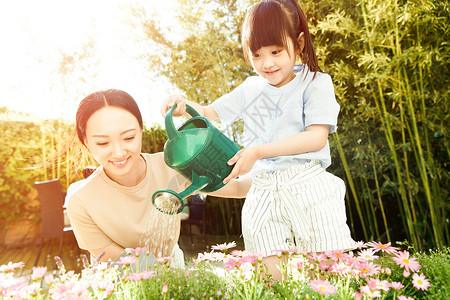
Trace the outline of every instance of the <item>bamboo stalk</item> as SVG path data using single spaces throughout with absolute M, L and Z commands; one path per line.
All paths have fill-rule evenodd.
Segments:
M 368 235 L 366 227 L 364 215 L 363 215 L 360 202 L 356 190 L 353 180 L 351 176 L 349 167 L 340 141 L 338 132 L 336 132 L 332 135 L 335 136 L 338 146 L 338 152 L 342 162 L 346 176 L 348 185 L 349 185 L 351 191 L 355 202 L 357 211 L 361 222 L 362 227 L 365 240 L 368 240 Z

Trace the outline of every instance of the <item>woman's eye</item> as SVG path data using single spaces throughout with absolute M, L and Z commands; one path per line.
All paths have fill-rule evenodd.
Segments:
M 97 144 L 96 142 L 97 146 L 105 146 L 109 143 L 107 142 L 97 142 Z
M 134 140 L 135 136 L 133 136 L 125 138 L 126 141 L 129 141 Z
M 273 53 L 271 54 L 276 55 L 283 51 L 281 48 L 280 50 L 277 50 L 271 52 Z

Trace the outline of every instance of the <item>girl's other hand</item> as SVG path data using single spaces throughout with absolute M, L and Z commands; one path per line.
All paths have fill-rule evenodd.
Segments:
M 252 148 L 243 149 L 236 153 L 227 163 L 229 165 L 235 165 L 231 172 L 223 181 L 223 183 L 226 183 L 233 179 L 237 178 L 238 176 L 246 174 L 251 171 L 256 161 L 261 158 L 257 147 L 250 147 Z
M 177 103 L 178 103 L 177 108 L 174 110 L 173 115 L 174 117 L 178 117 L 183 115 L 185 113 L 186 109 L 186 100 L 183 96 L 179 95 L 171 95 L 165 99 L 161 107 L 161 113 L 163 117 L 165 116 L 167 112 L 171 107 Z

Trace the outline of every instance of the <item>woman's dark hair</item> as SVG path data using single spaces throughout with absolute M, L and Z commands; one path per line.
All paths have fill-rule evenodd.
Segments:
M 299 48 L 297 40 L 299 36 L 303 31 L 304 39 L 304 46 L 300 56 L 303 63 L 307 65 L 312 72 L 322 71 L 318 65 L 318 61 L 314 49 L 305 14 L 295 0 L 263 0 L 250 7 L 247 12 L 243 26 L 242 35 L 242 46 L 246 60 L 250 63 L 249 52 L 255 53 L 262 47 L 274 45 L 287 48 L 288 44 L 288 38 L 291 38 L 294 44 L 296 54 Z
M 104 107 L 112 106 L 121 108 L 129 112 L 136 117 L 137 120 L 141 129 L 143 129 L 143 123 L 141 114 L 137 104 L 133 98 L 126 92 L 116 89 L 109 89 L 107 90 L 94 92 L 86 97 L 80 102 L 76 115 L 76 130 L 78 138 L 83 145 L 85 145 L 86 131 L 86 125 L 88 120 L 95 112 Z

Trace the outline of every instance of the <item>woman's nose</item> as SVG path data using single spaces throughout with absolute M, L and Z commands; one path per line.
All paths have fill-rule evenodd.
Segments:
M 112 154 L 113 157 L 116 158 L 121 158 L 126 154 L 126 150 L 124 148 L 120 143 L 117 143 L 113 145 Z

